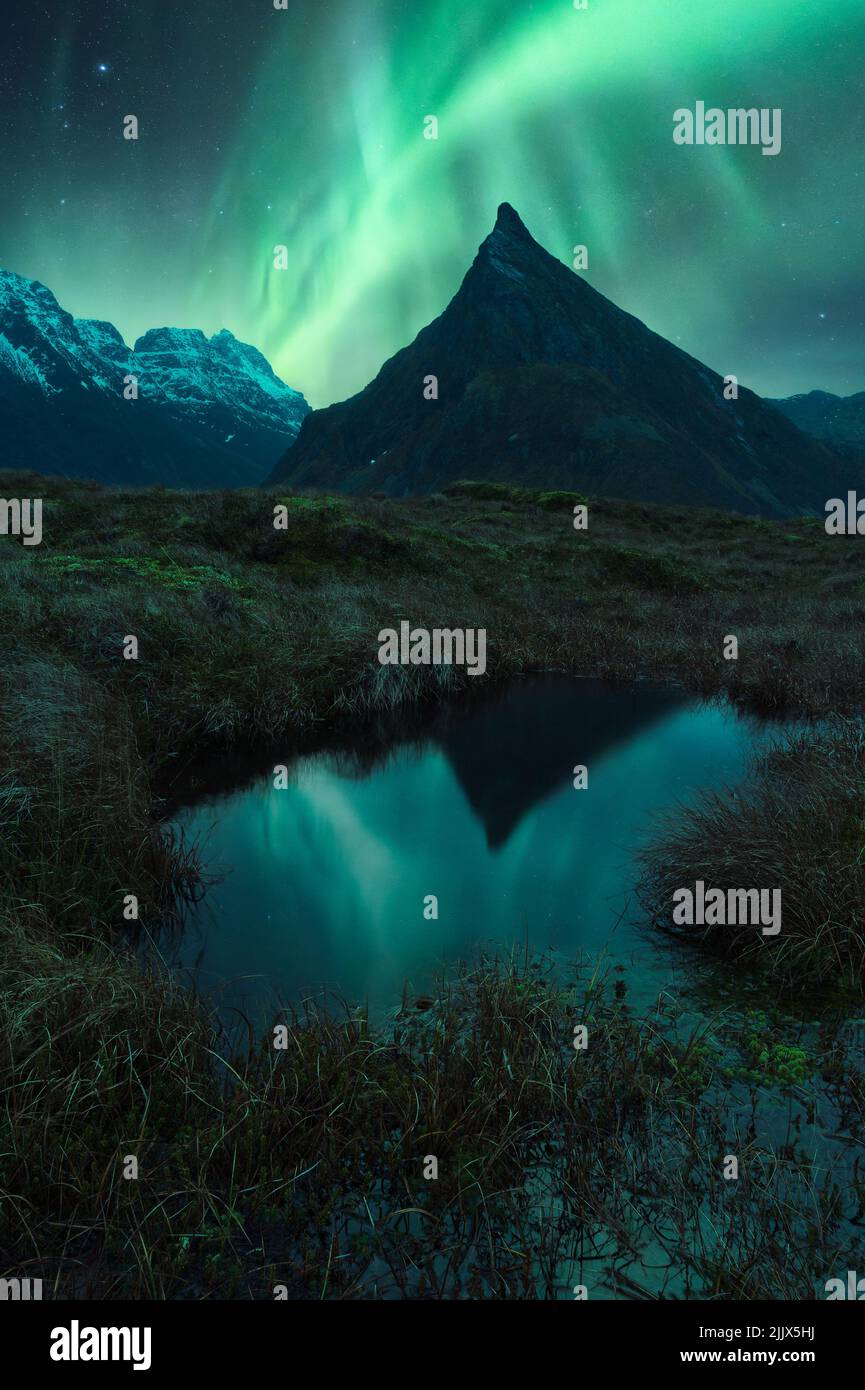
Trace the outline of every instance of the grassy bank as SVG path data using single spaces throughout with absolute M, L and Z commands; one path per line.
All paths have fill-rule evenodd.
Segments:
M 224 1067 L 214 1067 L 214 1040 L 193 1000 L 143 978 L 98 946 L 77 959 L 19 933 L 4 945 L 4 994 L 18 999 L 18 1016 L 4 1018 L 17 1066 L 7 1097 L 13 1129 L 4 1142 L 4 1254 L 11 1267 L 48 1280 L 56 1296 L 270 1298 L 281 1285 L 291 1298 L 568 1297 L 582 1284 L 588 1297 L 818 1297 L 826 1277 L 853 1259 L 849 1230 L 865 1195 L 813 1161 L 814 1134 L 798 1084 L 787 1085 L 789 1113 L 780 1147 L 755 1136 L 748 1106 L 760 1095 L 754 1056 L 742 1056 L 740 1109 L 729 1103 L 729 1054 L 704 1026 L 681 1041 L 664 1018 L 635 1020 L 607 981 L 556 982 L 533 962 L 490 963 L 456 978 L 420 1011 L 410 1002 L 392 1027 L 371 1035 L 362 1016 L 305 1014 L 288 1022 L 288 1049 L 223 1050 Z M 575 1019 L 588 1027 L 588 1047 L 579 1054 L 570 1046 Z M 725 1155 L 738 1154 L 743 1176 L 732 1184 L 723 1177 Z M 846 1121 L 850 1134 L 862 1134 L 862 1092 Z M 128 1154 L 138 1157 L 138 1179 L 123 1179 Z M 423 1177 L 430 1156 L 439 1164 L 435 1180 Z
M 162 979 L 145 978 L 119 947 L 124 894 L 136 893 L 145 919 L 155 920 L 200 890 L 196 861 L 164 835 L 154 815 L 159 796 L 190 757 L 221 758 L 237 742 L 300 741 L 361 724 L 381 739 L 396 720 L 473 682 L 454 670 L 379 666 L 376 633 L 408 617 L 415 625 L 487 628 L 489 677 L 552 669 L 619 680 L 666 679 L 770 711 L 843 712 L 860 703 L 865 599 L 860 538 L 828 538 L 818 521 L 774 523 L 590 500 L 588 533 L 572 530 L 572 498 L 484 486 L 425 501 L 287 497 L 277 493 L 124 493 L 6 473 L 2 495 L 45 497 L 44 544 L 31 549 L 1 538 L 2 625 L 0 1023 L 4 1040 L 0 1244 L 2 1272 L 56 1280 L 57 1295 L 270 1297 L 276 1283 L 298 1296 L 550 1296 L 566 1255 L 591 1296 L 638 1295 L 661 1240 L 667 1292 L 811 1297 L 817 1279 L 852 1266 L 842 1230 L 860 1196 L 814 1174 L 792 1134 L 782 1164 L 725 1110 L 708 1045 L 684 1043 L 659 1020 L 633 1019 L 614 990 L 580 981 L 566 990 L 527 963 L 485 968 L 448 984 L 431 1010 L 410 1009 L 392 1032 L 372 1035 L 361 1017 L 292 1019 L 289 1050 L 228 1044 L 197 1002 Z M 752 1160 L 736 1195 L 718 1176 L 719 1156 L 733 1143 Z M 569 1047 L 573 1023 L 588 1021 L 593 1040 L 584 1055 Z M 722 659 L 725 634 L 739 637 L 739 661 Z M 273 530 L 272 506 L 288 505 L 288 530 Z M 422 1160 L 438 1156 L 439 1180 L 423 1180 Z M 139 660 L 123 660 L 124 638 L 138 637 Z M 123 1178 L 123 1158 L 138 1156 L 139 1178 Z M 862 1121 L 857 1101 L 845 1119 L 851 1134 Z
M 757 761 L 750 779 L 736 792 L 706 793 L 697 805 L 680 813 L 646 850 L 644 896 L 649 913 L 662 928 L 699 941 L 703 947 L 762 969 L 768 981 L 796 992 L 811 991 L 829 984 L 861 996 L 865 982 L 865 739 L 860 721 L 839 720 L 811 734 L 790 736 Z M 750 925 L 675 928 L 672 919 L 673 892 L 701 880 L 708 889 L 753 885 L 781 888 L 782 918 L 777 936 L 767 937 Z
M 842 712 L 860 704 L 865 663 L 865 541 L 859 537 L 827 537 L 818 519 L 773 523 L 710 512 L 599 500 L 590 502 L 588 531 L 573 531 L 571 498 L 490 485 L 458 486 L 453 496 L 400 500 L 286 497 L 288 529 L 274 530 L 271 510 L 282 494 L 252 490 L 211 494 L 107 491 L 55 480 L 44 486 L 31 475 L 4 474 L 5 495 L 45 495 L 44 543 L 29 549 L 6 537 L 0 551 L 4 595 L 3 636 L 15 655 L 47 654 L 52 663 L 68 662 L 129 705 L 149 764 L 191 741 L 265 737 L 388 711 L 466 682 L 459 671 L 377 666 L 376 633 L 406 617 L 423 626 L 486 626 L 490 680 L 532 669 L 558 669 L 624 681 L 645 677 L 677 681 L 770 711 Z M 120 648 L 126 632 L 139 636 L 140 660 L 123 662 Z M 739 660 L 723 660 L 723 637 L 738 636 Z

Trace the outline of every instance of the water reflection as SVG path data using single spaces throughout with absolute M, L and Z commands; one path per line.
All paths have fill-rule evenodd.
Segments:
M 515 940 L 571 956 L 608 947 L 613 959 L 636 959 L 647 994 L 656 989 L 670 968 L 670 953 L 638 930 L 634 900 L 634 854 L 660 811 L 691 798 L 699 788 L 735 782 L 742 776 L 749 752 L 772 731 L 722 705 L 700 703 L 669 690 L 641 686 L 615 691 L 600 683 L 557 678 L 523 679 L 487 704 L 440 712 L 422 739 L 396 748 L 372 766 L 346 752 L 304 756 L 291 764 L 289 788 L 275 791 L 269 775 L 229 794 L 213 796 L 176 816 L 185 833 L 201 840 L 208 866 L 225 872 L 175 940 L 162 946 L 172 964 L 193 970 L 199 988 L 225 1007 L 241 1006 L 259 1019 L 277 994 L 289 1000 L 325 987 L 380 1010 L 398 1000 L 404 982 L 426 989 L 439 963 L 471 957 L 479 945 L 507 950 Z M 580 762 L 588 767 L 588 790 L 574 790 L 572 769 Z M 424 903 L 430 894 L 438 901 L 438 920 L 425 918 Z

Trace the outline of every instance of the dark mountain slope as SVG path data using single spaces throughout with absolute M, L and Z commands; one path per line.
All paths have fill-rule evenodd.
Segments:
M 376 379 L 352 399 L 311 414 L 268 481 L 297 487 L 363 492 L 379 489 L 395 495 L 436 490 L 459 478 L 492 479 L 537 486 L 566 487 L 634 499 L 721 506 L 752 513 L 781 514 L 822 510 L 827 497 L 849 482 L 849 469 L 832 449 L 806 436 L 752 392 L 740 387 L 738 401 L 724 401 L 722 378 L 607 300 L 535 242 L 512 207 L 502 204 L 495 225 L 445 312 L 383 366 Z M 438 377 L 439 400 L 424 399 L 424 379 Z
M 828 441 L 834 446 L 865 450 L 865 391 L 844 397 L 815 389 L 811 392 L 771 401 L 773 405 L 802 430 L 814 436 Z

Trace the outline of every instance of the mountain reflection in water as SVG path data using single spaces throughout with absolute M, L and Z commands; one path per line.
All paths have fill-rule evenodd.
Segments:
M 226 875 L 193 911 L 185 928 L 159 946 L 168 963 L 191 971 L 199 989 L 224 1008 L 243 1007 L 260 1023 L 278 997 L 291 1001 L 326 988 L 380 1012 L 398 1001 L 404 982 L 426 990 L 440 964 L 473 957 L 479 947 L 506 952 L 515 942 L 572 956 L 608 950 L 613 960 L 638 960 L 638 981 L 651 994 L 671 969 L 668 949 L 638 928 L 634 854 L 661 813 L 691 799 L 699 789 L 735 783 L 745 770 L 749 752 L 778 731 L 720 705 L 649 685 L 612 689 L 599 682 L 535 676 L 516 682 L 489 700 L 439 711 L 422 735 L 371 761 L 360 749 L 301 756 L 289 765 L 289 788 L 276 791 L 269 773 L 234 791 L 210 796 L 176 815 L 176 824 L 200 844 L 207 869 Z M 588 789 L 574 789 L 573 767 L 588 766 Z M 438 920 L 423 916 L 427 894 L 438 897 Z

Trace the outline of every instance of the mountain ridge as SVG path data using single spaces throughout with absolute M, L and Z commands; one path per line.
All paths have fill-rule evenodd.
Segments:
M 865 451 L 865 390 L 844 397 L 820 389 L 784 398 L 773 399 L 769 402 L 803 431 L 830 442 L 833 446 Z
M 256 485 L 298 431 L 309 406 L 301 394 L 280 381 L 259 350 L 222 328 L 208 339 L 200 329 L 157 328 L 146 331 L 130 348 L 114 325 L 104 320 L 72 317 L 43 283 L 0 269 L 0 454 L 4 467 L 32 467 L 41 472 L 90 477 L 108 483 L 209 487 Z M 125 377 L 137 378 L 138 400 L 124 399 Z
M 847 479 L 851 466 L 830 447 L 802 433 L 783 414 L 740 385 L 737 400 L 724 400 L 724 378 L 623 311 L 538 244 L 511 205 L 504 202 L 452 301 L 355 396 L 306 416 L 296 439 L 267 480 L 269 484 L 360 493 L 381 490 L 391 495 L 436 491 L 461 477 L 579 490 L 641 500 L 709 506 L 773 515 L 822 510 L 827 497 Z M 438 377 L 438 399 L 424 399 L 424 381 Z

